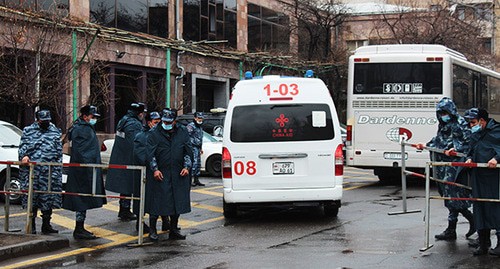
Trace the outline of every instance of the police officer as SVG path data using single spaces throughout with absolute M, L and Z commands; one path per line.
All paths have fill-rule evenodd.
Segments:
M 157 216 L 166 215 L 170 216 L 170 226 L 169 239 L 174 240 L 182 240 L 187 238 L 179 232 L 178 222 L 180 214 L 191 212 L 190 199 L 190 181 L 189 172 L 191 168 L 192 158 L 192 150 L 187 131 L 185 127 L 176 124 L 177 111 L 167 108 L 162 111 L 162 123 L 152 130 L 148 138 L 147 152 L 148 156 L 147 160 L 153 173 L 148 177 L 146 203 L 147 212 L 150 216 L 150 239 L 154 241 L 158 240 L 158 235 L 156 229 Z
M 53 162 L 62 163 L 62 148 L 61 133 L 60 129 L 50 122 L 51 118 L 50 111 L 46 110 L 41 110 L 36 113 L 36 122 L 24 128 L 21 138 L 19 150 L 19 158 L 22 163 L 37 162 Z M 42 213 L 42 225 L 41 230 L 42 234 L 59 233 L 50 224 L 52 209 L 60 208 L 62 203 L 62 198 L 60 194 L 49 194 L 33 193 L 33 200 L 32 234 L 36 234 L 35 220 L 37 216 L 38 208 Z M 33 189 L 39 191 L 47 191 L 49 188 L 49 175 L 51 179 L 50 189 L 55 192 L 62 192 L 62 166 L 42 166 L 38 165 L 34 167 Z M 27 189 L 29 182 L 29 166 L 20 166 L 22 189 Z M 23 196 L 22 202 L 24 208 L 27 204 L 27 196 Z
M 436 109 L 436 114 L 439 122 L 437 135 L 428 142 L 427 146 L 445 150 L 445 154 L 435 154 L 435 161 L 450 162 L 457 162 L 464 161 L 464 158 L 453 156 L 452 152 L 467 152 L 469 147 L 470 135 L 470 131 L 464 118 L 458 114 L 455 103 L 449 98 L 444 96 L 438 103 Z M 471 204 L 470 201 L 458 200 L 445 200 L 444 205 L 449 210 L 448 219 L 448 227 L 440 234 L 435 235 L 436 240 L 453 240 L 457 239 L 456 228 L 459 212 L 469 221 L 469 230 L 466 234 L 467 238 L 474 234 L 475 230 L 473 214 L 469 209 Z M 457 167 L 445 166 L 435 167 L 437 178 L 447 181 L 466 184 L 465 178 L 457 178 L 458 172 Z M 470 198 L 471 194 L 469 190 L 455 186 L 444 184 L 439 184 L 439 193 L 444 197 Z M 424 144 L 418 144 L 416 148 L 422 149 Z
M 473 162 L 478 163 L 487 163 L 488 168 L 473 168 L 471 172 L 472 180 L 472 194 L 474 198 L 499 199 L 500 194 L 499 187 L 500 170 L 496 168 L 500 155 L 500 124 L 493 119 L 490 119 L 487 111 L 483 109 L 471 109 L 466 116 L 469 120 L 470 126 L 473 133 L 471 147 L 467 157 L 467 163 Z M 500 238 L 499 234 L 500 226 L 500 204 L 493 202 L 473 202 L 474 210 L 474 218 L 479 237 L 479 247 L 472 253 L 475 255 L 486 255 L 491 244 L 490 235 L 491 229 L 496 229 L 497 233 L 497 246 L 489 251 L 492 255 L 500 256 Z
M 155 111 L 146 114 L 146 123 L 143 127 L 143 130 L 137 134 L 134 140 L 134 156 L 135 164 L 140 165 L 147 166 L 147 155 L 146 150 L 148 137 L 154 127 L 161 121 L 161 117 L 159 113 Z M 136 171 L 134 174 L 134 197 L 140 197 L 140 193 L 141 181 L 142 180 L 140 171 Z M 134 200 L 133 205 L 133 210 L 134 214 L 139 215 L 139 205 L 140 203 L 136 200 Z M 146 225 L 144 225 L 143 233 L 149 233 L 149 227 Z M 151 171 L 148 167 L 146 173 L 151 173 Z M 137 219 L 136 226 L 137 230 L 139 224 Z M 167 226 L 166 230 L 168 230 L 168 218 L 167 221 Z M 162 226 L 163 227 L 165 223 L 163 223 Z M 163 221 L 163 215 L 162 218 Z
M 201 165 L 201 154 L 203 154 L 202 146 L 203 142 L 203 130 L 201 126 L 205 117 L 205 115 L 201 112 L 195 112 L 193 121 L 186 126 L 190 137 L 190 141 L 192 145 L 193 153 L 193 163 L 191 172 L 191 176 L 193 179 L 192 186 L 206 186 L 202 183 L 199 180 Z
M 134 155 L 133 151 L 134 147 L 134 140 L 137 134 L 141 132 L 142 128 L 142 121 L 145 111 L 145 105 L 142 103 L 132 103 L 127 112 L 117 124 L 115 140 L 110 158 L 110 164 L 130 165 L 134 163 Z M 113 169 L 109 169 L 106 180 L 106 188 L 107 190 L 119 193 L 123 197 L 128 197 L 132 196 L 133 190 L 133 184 L 134 170 Z M 120 205 L 118 216 L 122 221 L 136 220 L 137 216 L 130 211 L 131 204 L 131 200 L 127 199 L 120 199 L 119 203 Z
M 94 126 L 100 116 L 95 106 L 86 105 L 80 109 L 80 116 L 69 130 L 68 137 L 72 144 L 70 163 L 82 163 L 101 164 L 100 151 L 100 145 L 94 129 Z M 76 225 L 72 236 L 76 239 L 93 239 L 97 238 L 94 234 L 84 228 L 84 224 L 86 217 L 86 210 L 94 208 L 99 208 L 106 204 L 106 199 L 96 197 L 67 195 L 63 201 L 63 208 L 76 212 Z M 70 167 L 68 175 L 68 181 L 66 185 L 66 192 L 92 194 L 93 186 L 93 168 L 84 168 Z M 96 194 L 105 195 L 104 185 L 101 170 L 100 168 L 95 168 L 96 175 L 95 180 Z

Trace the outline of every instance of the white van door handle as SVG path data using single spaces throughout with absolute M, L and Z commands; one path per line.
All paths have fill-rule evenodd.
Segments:
M 260 154 L 258 157 L 261 159 L 278 159 L 295 158 L 305 158 L 309 155 L 306 153 L 280 153 L 278 154 Z

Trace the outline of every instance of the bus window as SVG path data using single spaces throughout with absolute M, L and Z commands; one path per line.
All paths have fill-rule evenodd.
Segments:
M 488 111 L 496 120 L 500 120 L 500 79 L 492 77 L 488 77 L 488 86 L 489 86 L 488 90 L 489 96 L 488 94 L 489 100 Z
M 474 95 L 474 82 L 473 75 L 470 69 L 465 68 L 457 65 L 453 65 L 453 81 L 452 98 L 457 107 L 458 110 L 463 111 L 475 106 Z
M 354 89 L 353 94 L 442 94 L 442 75 L 443 71 L 442 63 L 416 62 L 418 63 L 356 63 L 354 66 Z

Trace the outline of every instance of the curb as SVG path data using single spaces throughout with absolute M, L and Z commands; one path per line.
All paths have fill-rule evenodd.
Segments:
M 64 248 L 69 247 L 69 241 L 67 238 L 51 236 L 18 234 L 0 233 L 0 241 L 2 241 L 3 245 L 0 249 L 0 261 L 4 261 L 9 259 L 16 258 L 29 255 L 36 254 L 53 251 Z M 13 244 L 9 244 L 10 241 Z

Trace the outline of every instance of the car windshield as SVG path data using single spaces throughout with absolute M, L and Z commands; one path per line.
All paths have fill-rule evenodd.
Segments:
M 22 136 L 22 132 L 20 129 L 15 126 L 10 124 L 3 123 L 1 124 L 0 125 L 0 144 L 1 144 L 9 146 L 19 146 L 20 140 L 21 134 Z
M 204 142 L 217 142 L 219 141 L 212 136 L 206 132 L 204 130 L 203 134 L 203 138 Z

